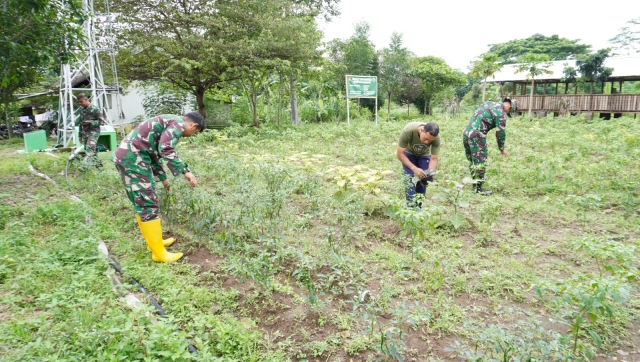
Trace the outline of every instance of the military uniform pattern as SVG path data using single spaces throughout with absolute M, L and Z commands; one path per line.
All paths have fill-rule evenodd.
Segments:
M 177 155 L 175 148 L 184 131 L 184 123 L 181 116 L 171 115 L 160 115 L 141 123 L 122 141 L 114 153 L 113 159 L 120 174 L 128 197 L 133 204 L 135 211 L 143 221 L 149 221 L 159 217 L 159 205 L 155 190 L 154 181 L 163 181 L 167 179 L 165 167 L 175 176 L 189 171 L 188 167 Z
M 484 179 L 485 169 L 485 165 L 488 153 L 486 142 L 487 133 L 496 127 L 496 137 L 498 148 L 502 151 L 504 150 L 506 135 L 506 114 L 501 103 L 487 102 L 483 102 L 476 110 L 469 123 L 463 132 L 463 143 L 467 160 L 470 162 L 470 168 L 472 176 L 477 179 Z
M 97 144 L 100 134 L 100 127 L 103 122 L 101 113 L 97 108 L 91 107 L 81 107 L 79 115 L 77 119 L 77 126 L 79 126 L 79 134 L 80 142 L 84 147 L 88 157 L 99 165 L 102 165 L 97 156 Z M 91 122 L 89 125 L 84 125 L 85 120 Z

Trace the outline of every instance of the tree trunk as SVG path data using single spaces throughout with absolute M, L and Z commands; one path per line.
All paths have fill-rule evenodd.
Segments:
M 195 94 L 198 107 L 198 112 L 202 115 L 205 120 L 205 126 L 206 124 L 206 109 L 204 99 L 205 90 L 201 88 L 196 88 L 196 90 Z
M 483 84 L 482 93 L 482 102 L 485 102 L 485 97 L 486 83 L 486 79 L 488 78 L 485 78 L 485 80 Z
M 5 120 L 6 120 L 5 124 L 7 128 L 7 130 L 8 138 L 12 138 L 13 136 L 12 122 L 9 116 L 9 103 L 8 101 L 4 103 L 5 113 Z
M 532 77 L 532 82 L 530 95 L 529 104 L 529 109 L 528 111 L 530 120 L 532 117 L 532 110 L 533 98 L 533 94 L 535 86 L 535 82 L 533 78 Z
M 277 117 L 277 122 L 278 126 L 280 126 L 281 114 L 281 110 L 282 102 L 281 97 L 282 99 L 282 92 L 283 88 L 282 84 L 284 80 L 281 73 L 280 75 L 279 73 L 279 80 L 280 78 L 279 85 L 278 98 Z
M 260 125 L 257 118 L 257 88 L 253 86 L 251 87 L 250 102 L 252 107 L 252 113 L 253 125 L 258 128 Z
M 388 97 L 388 104 L 387 121 L 391 120 L 390 119 L 390 106 L 392 93 L 391 91 L 387 91 Z
M 427 106 L 428 100 L 426 96 L 424 100 L 423 115 L 427 115 Z
M 291 117 L 292 123 L 293 125 L 297 125 L 299 124 L 298 113 L 297 105 L 296 90 L 296 84 L 295 79 L 292 74 L 292 76 L 290 76 L 290 82 L 291 104 Z
M 410 113 L 410 103 L 407 103 L 407 114 L 409 117 Z

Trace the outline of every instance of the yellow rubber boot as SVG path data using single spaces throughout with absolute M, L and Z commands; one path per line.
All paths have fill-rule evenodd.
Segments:
M 166 248 L 167 247 L 171 245 L 175 242 L 175 238 L 171 237 L 172 238 L 163 239 L 163 244 Z M 141 229 L 141 219 L 139 215 L 136 215 L 136 218 L 139 226 Z M 147 250 L 150 251 L 152 251 L 151 250 L 147 244 Z
M 166 251 L 162 241 L 162 231 L 160 218 L 144 222 L 140 222 L 140 229 L 144 238 L 152 252 L 152 259 L 157 262 L 172 262 L 180 259 L 183 255 L 183 253 L 171 253 Z

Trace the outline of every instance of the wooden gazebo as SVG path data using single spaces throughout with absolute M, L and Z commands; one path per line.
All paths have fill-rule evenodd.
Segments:
M 542 75 L 536 78 L 534 84 L 535 89 L 533 98 L 532 109 L 538 116 L 546 116 L 547 112 L 552 112 L 556 115 L 566 113 L 598 113 L 607 118 L 612 114 L 617 116 L 623 113 L 640 113 L 640 94 L 620 94 L 624 81 L 640 81 L 640 57 L 607 58 L 604 65 L 613 69 L 612 75 L 596 89 L 594 84 L 594 94 L 588 94 L 589 84 L 585 85 L 587 92 L 580 92 L 576 85 L 563 80 L 565 66 L 575 67 L 575 60 L 552 61 L 549 70 L 553 73 Z M 526 76 L 526 72 L 516 73 L 517 65 L 506 65 L 491 78 L 487 81 L 496 82 L 500 87 L 501 96 L 510 95 L 511 99 L 517 101 L 518 112 L 523 112 L 529 109 L 529 96 L 531 81 Z M 609 93 L 605 94 L 605 83 L 611 83 Z M 504 89 L 510 82 L 511 88 L 509 94 L 505 94 Z

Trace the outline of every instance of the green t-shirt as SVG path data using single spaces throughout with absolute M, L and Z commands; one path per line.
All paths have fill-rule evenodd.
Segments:
M 430 144 L 423 144 L 420 140 L 418 128 L 425 125 L 425 123 L 419 122 L 409 122 L 403 129 L 399 139 L 398 146 L 406 149 L 408 153 L 417 156 L 438 155 L 440 146 L 440 136 L 437 136 Z

